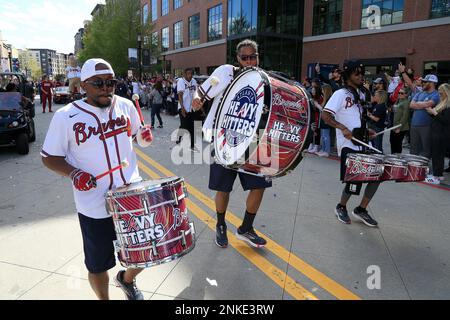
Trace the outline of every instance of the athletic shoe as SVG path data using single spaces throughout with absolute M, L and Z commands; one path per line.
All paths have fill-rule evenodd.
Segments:
M 319 153 L 320 145 L 314 145 L 313 149 L 312 149 L 311 153 L 316 154 L 318 151 Z
M 216 228 L 216 237 L 215 242 L 218 247 L 223 248 L 227 248 L 228 244 L 227 231 L 227 226 L 225 225 L 217 225 Z
M 345 224 L 351 224 L 351 221 L 348 215 L 348 212 L 345 206 L 339 204 L 336 206 L 335 213 L 339 221 Z
M 144 297 L 141 291 L 137 288 L 135 278 L 131 284 L 123 282 L 123 277 L 125 272 L 124 270 L 120 270 L 115 278 L 115 280 L 116 286 L 121 288 L 125 294 L 127 300 L 144 300 Z
M 356 207 L 352 213 L 354 217 L 360 220 L 365 224 L 370 227 L 377 227 L 378 225 L 377 221 L 375 220 L 369 215 L 367 210 L 360 207 Z
M 264 247 L 267 243 L 267 241 L 263 238 L 257 235 L 253 228 L 250 230 L 246 232 L 242 232 L 240 228 L 241 227 L 239 227 L 236 232 L 236 236 L 237 238 L 246 242 L 252 246 L 256 248 L 260 248 Z
M 309 148 L 305 151 L 308 153 L 312 153 L 313 149 L 314 151 L 315 145 L 311 143 L 309 146 Z
M 163 125 L 160 125 L 156 128 L 163 128 Z
M 437 177 L 432 176 L 428 176 L 425 180 L 425 182 L 430 184 L 439 185 L 441 181 L 441 179 Z
M 194 146 L 195 147 L 191 147 L 191 151 L 196 152 L 194 153 L 199 153 L 200 151 Z

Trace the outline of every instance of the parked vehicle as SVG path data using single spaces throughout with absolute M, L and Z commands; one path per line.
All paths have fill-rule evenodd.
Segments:
M 70 102 L 72 100 L 71 99 L 68 86 L 62 86 L 54 88 L 53 102 L 56 104 L 66 104 Z

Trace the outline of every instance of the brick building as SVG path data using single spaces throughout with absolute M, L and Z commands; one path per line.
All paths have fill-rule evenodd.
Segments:
M 385 70 L 394 70 L 400 61 L 413 68 L 419 76 L 431 72 L 436 72 L 442 82 L 450 81 L 450 1 L 446 0 L 339 0 L 305 0 L 305 6 L 302 69 L 302 75 L 313 75 L 312 64 L 318 62 L 326 64 L 342 64 L 343 60 L 350 58 L 357 58 L 362 59 L 366 66 L 367 77 L 373 77 Z M 368 8 L 372 5 L 378 5 L 380 12 L 376 7 Z M 381 28 L 376 29 L 378 21 Z M 377 21 L 377 15 L 381 18 Z

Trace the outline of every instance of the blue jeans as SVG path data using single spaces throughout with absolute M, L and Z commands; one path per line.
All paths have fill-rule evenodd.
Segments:
M 379 135 L 375 138 L 372 140 L 373 146 L 374 147 L 382 152 L 383 152 L 383 140 L 384 134 L 380 134 L 382 135 Z M 383 128 L 373 127 L 373 128 L 377 133 L 382 131 L 385 129 Z
M 320 129 L 321 131 L 321 151 L 328 153 L 332 152 L 331 151 L 331 142 L 330 133 L 330 129 Z

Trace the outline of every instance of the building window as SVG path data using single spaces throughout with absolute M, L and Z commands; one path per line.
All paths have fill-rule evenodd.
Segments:
M 148 4 L 145 4 L 142 9 L 142 24 L 145 25 L 148 23 L 148 16 L 149 12 L 148 10 L 149 8 Z
M 222 4 L 219 5 L 209 9 L 208 12 L 208 41 L 212 41 L 217 40 L 222 38 Z
M 246 33 L 256 31 L 257 23 L 258 0 L 228 0 L 228 35 L 237 35 Z
M 450 16 L 450 1 L 446 0 L 432 0 L 431 9 L 431 18 L 438 18 Z
M 178 9 L 179 8 L 183 5 L 183 0 L 174 0 L 174 10 Z
M 154 47 L 158 47 L 158 43 L 159 37 L 158 32 L 153 32 L 152 34 L 151 41 L 151 45 Z
M 162 29 L 161 40 L 161 50 L 164 51 L 168 51 L 169 49 L 169 27 L 167 27 Z
M 189 17 L 189 46 L 196 45 L 200 44 L 200 14 L 199 14 Z
M 161 15 L 164 16 L 168 14 L 169 12 L 169 0 L 162 0 L 161 7 Z
M 340 32 L 342 25 L 342 14 L 343 0 L 314 0 L 313 21 L 313 35 L 317 35 L 333 33 Z
M 404 0 L 362 0 L 362 10 L 361 29 L 368 28 L 368 19 L 374 15 L 377 12 L 368 10 L 370 6 L 374 6 L 379 8 L 379 12 L 381 15 L 381 26 L 395 24 L 403 22 L 403 16 Z
M 178 49 L 183 47 L 183 21 L 180 21 L 174 24 L 174 49 Z
M 157 2 L 159 1 L 155 0 L 152 0 L 151 11 L 152 9 L 152 21 L 153 21 L 157 20 L 158 16 Z

